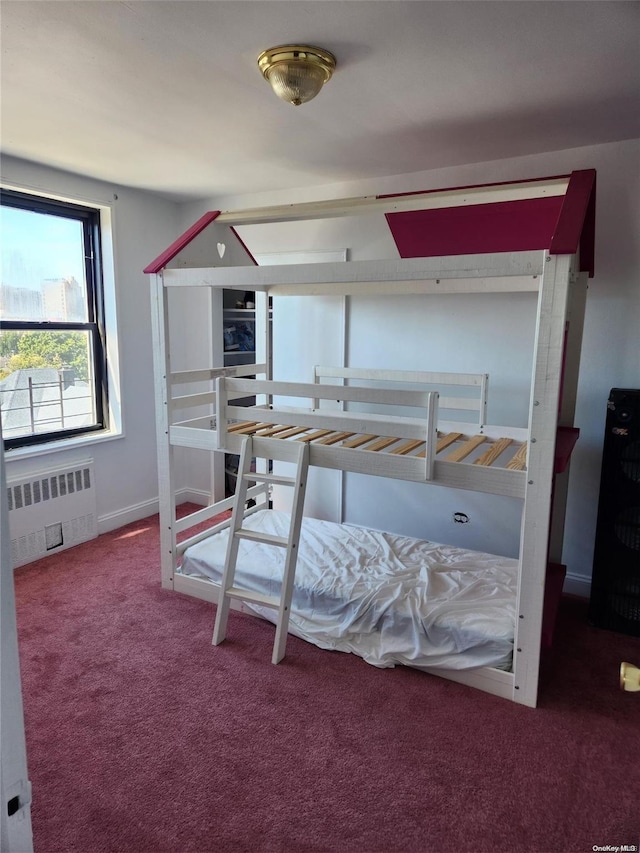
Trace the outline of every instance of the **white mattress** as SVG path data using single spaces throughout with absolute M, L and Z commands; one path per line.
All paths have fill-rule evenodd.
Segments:
M 289 630 L 295 635 L 322 648 L 354 653 L 377 667 L 392 667 L 399 664 L 425 669 L 439 668 L 460 669 L 488 666 L 510 669 L 513 649 L 518 564 L 516 560 L 345 525 L 308 518 L 303 520 Z M 234 586 L 279 596 L 285 550 L 241 539 Z M 181 573 L 206 578 L 219 583 L 222 575 L 228 537 L 228 529 L 188 548 L 182 560 Z M 243 521 L 243 527 L 281 536 L 288 535 L 289 515 L 275 510 L 261 510 Z M 276 610 L 251 606 L 252 611 L 275 622 Z

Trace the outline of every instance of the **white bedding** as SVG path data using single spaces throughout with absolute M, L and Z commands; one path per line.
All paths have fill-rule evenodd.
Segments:
M 488 666 L 510 669 L 513 649 L 517 577 L 517 560 L 452 547 L 346 525 L 341 525 L 304 517 L 302 527 L 289 632 L 322 648 L 355 653 L 371 664 L 382 668 L 401 664 L 424 669 L 438 668 L 461 669 Z M 241 539 L 234 585 L 278 596 L 285 550 Z M 182 560 L 181 573 L 201 577 L 220 583 L 228 538 L 228 529 L 188 548 Z M 245 519 L 242 526 L 281 536 L 288 536 L 289 514 L 265 509 Z M 274 622 L 276 610 L 251 606 L 251 610 Z

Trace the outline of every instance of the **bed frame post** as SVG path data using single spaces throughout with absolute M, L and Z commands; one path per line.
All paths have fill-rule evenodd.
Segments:
M 222 376 L 217 376 L 215 384 L 216 390 L 215 399 L 216 437 L 216 446 L 218 450 L 224 450 L 227 443 L 227 432 L 228 434 L 226 411 L 227 404 L 226 377 Z
M 255 291 L 255 359 L 258 364 L 265 363 L 266 367 L 265 379 L 270 380 L 273 378 L 272 373 L 272 359 L 271 330 L 269 300 L 268 292 L 263 291 Z
M 514 675 L 513 701 L 532 707 L 536 706 L 537 698 L 544 592 L 548 558 L 548 546 L 554 462 L 569 285 L 572 269 L 573 255 L 547 256 L 540 287 L 529 417 L 529 447 L 527 463 L 527 480 L 521 526 L 520 561 L 513 671 Z
M 175 487 L 173 469 L 173 448 L 170 441 L 169 430 L 169 407 L 171 396 L 171 373 L 167 303 L 167 293 L 163 283 L 163 275 L 161 271 L 151 278 L 151 308 L 154 366 L 158 471 L 161 566 L 162 588 L 173 589 L 177 557 L 175 524 L 176 518 Z
M 427 396 L 428 401 L 427 406 L 426 429 L 426 447 L 425 458 L 426 466 L 425 479 L 428 481 L 433 479 L 436 452 L 437 438 L 438 409 L 439 393 L 436 391 L 430 391 Z
M 319 365 L 314 365 L 313 372 L 313 378 L 312 380 L 314 384 L 318 384 L 320 382 L 320 378 L 318 374 Z M 320 402 L 319 399 L 314 397 L 312 400 L 312 408 L 315 412 L 318 410 Z M 344 379 L 343 382 L 344 385 Z
M 263 378 L 269 381 L 273 379 L 272 356 L 272 330 L 269 292 L 263 291 L 255 291 L 255 356 L 256 364 L 266 364 Z M 255 463 L 257 472 L 264 474 L 268 472 L 269 461 L 263 458 L 256 458 Z M 272 395 L 265 395 L 263 399 L 259 396 L 255 400 L 256 404 L 272 405 Z M 268 492 L 264 504 L 268 502 L 269 496 Z M 225 422 L 225 431 L 228 426 Z
M 574 274 L 571 279 L 567 315 L 564 362 L 562 377 L 561 400 L 558 425 L 572 427 L 574 422 L 581 350 L 588 284 L 588 272 Z M 556 474 L 554 484 L 549 553 L 550 562 L 562 563 L 566 508 L 568 492 L 570 459 L 564 472 Z
M 488 392 L 489 376 L 486 372 L 482 377 L 480 392 L 480 420 L 479 426 L 481 431 L 487 423 L 487 404 Z

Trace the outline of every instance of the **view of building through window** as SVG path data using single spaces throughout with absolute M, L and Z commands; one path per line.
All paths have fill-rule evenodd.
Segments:
M 8 446 L 30 443 L 102 427 L 102 405 L 103 341 L 99 322 L 101 293 L 99 271 L 99 213 L 92 209 L 11 193 L 3 193 L 0 211 L 3 245 L 0 287 L 0 405 L 4 439 Z

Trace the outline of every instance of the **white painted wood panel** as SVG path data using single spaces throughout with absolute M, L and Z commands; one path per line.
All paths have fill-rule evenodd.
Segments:
M 272 295 L 294 294 L 307 285 L 330 285 L 330 292 L 346 294 L 361 291 L 371 284 L 402 293 L 402 283 L 408 283 L 409 291 L 419 283 L 426 282 L 424 289 L 431 292 L 451 292 L 452 287 L 444 287 L 444 281 L 457 281 L 459 292 L 486 292 L 522 290 L 537 290 L 538 282 L 535 277 L 542 273 L 544 266 L 544 253 L 540 251 L 428 258 L 360 260 L 341 263 L 292 264 L 275 267 L 246 266 L 164 270 L 164 282 L 166 287 L 206 287 L 248 290 L 268 289 Z M 514 277 L 521 278 L 521 282 L 514 281 Z
M 303 220 L 313 220 L 376 213 L 380 214 L 410 210 L 420 210 L 494 203 L 529 198 L 551 197 L 565 194 L 568 183 L 567 178 L 560 177 L 498 186 L 475 186 L 462 189 L 444 190 L 387 197 L 370 196 L 275 206 L 233 211 L 223 211 L 216 222 L 233 225 L 262 224 Z

